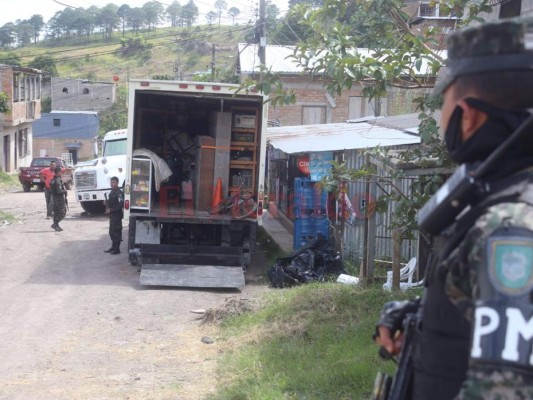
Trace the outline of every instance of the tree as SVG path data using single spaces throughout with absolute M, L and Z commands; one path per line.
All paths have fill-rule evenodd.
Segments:
M 206 19 L 208 23 L 209 26 L 211 26 L 216 19 L 218 15 L 218 14 L 213 11 L 210 11 L 210 12 L 206 14 Z
M 222 11 L 226 10 L 227 6 L 227 4 L 225 0 L 216 0 L 215 5 L 214 5 L 216 10 L 218 11 L 218 25 L 220 28 L 220 26 Z
M 324 0 L 289 0 L 288 4 L 290 9 L 291 8 L 297 5 L 304 4 L 309 5 L 316 8 L 321 7 L 325 4 Z
M 232 19 L 232 22 L 233 26 L 235 22 L 235 18 L 240 14 L 240 10 L 239 9 L 235 7 L 231 7 L 228 11 L 228 13 Z
M 143 9 L 139 7 L 136 7 L 131 9 L 129 14 L 127 18 L 129 28 L 130 27 L 136 34 L 140 28 L 144 25 L 145 18 L 145 14 Z
M 101 9 L 96 18 L 97 25 L 101 27 L 104 40 L 110 40 L 112 37 L 113 31 L 119 26 L 120 22 L 120 18 L 118 14 L 118 7 L 115 5 L 110 3 Z
M 10 47 L 14 44 L 16 40 L 16 36 L 15 25 L 12 23 L 7 23 L 0 28 L 0 47 L 5 48 L 3 49 Z
M 171 23 L 171 27 L 175 27 L 178 26 L 178 23 L 180 19 L 181 6 L 178 2 L 178 1 L 174 0 L 166 9 L 166 13 L 168 17 L 168 19 Z
M 301 12 L 298 6 L 290 8 L 282 19 L 267 19 L 267 36 L 270 37 L 273 42 L 284 45 L 293 45 L 299 42 L 305 42 L 308 35 L 312 35 L 312 31 L 305 25 L 300 23 Z
M 198 10 L 197 6 L 195 5 L 193 0 L 189 0 L 189 1 L 186 5 L 182 6 L 182 11 L 181 9 L 182 17 L 182 18 L 185 22 L 187 27 L 190 29 L 197 18 L 199 13 Z
M 51 56 L 47 55 L 38 55 L 34 60 L 30 62 L 28 66 L 32 68 L 38 69 L 42 71 L 42 75 L 43 81 L 50 81 L 52 77 L 54 77 L 58 75 L 56 64 L 54 60 Z
M 154 32 L 155 31 L 159 23 L 164 12 L 164 7 L 160 2 L 156 1 L 152 1 L 145 3 L 142 7 L 143 11 L 144 10 L 146 21 L 148 24 L 148 28 L 153 27 Z
M 125 26 L 126 28 L 128 18 L 131 11 L 131 7 L 130 6 L 126 4 L 122 4 L 117 10 L 117 14 L 120 18 L 122 23 L 122 37 L 124 37 L 125 31 Z
M 20 21 L 16 26 L 17 42 L 19 46 L 24 46 L 29 45 L 32 41 L 34 35 L 34 31 L 31 25 L 25 20 L 24 21 Z
M 8 95 L 4 92 L 0 92 L 0 113 L 5 113 L 9 111 L 10 110 L 9 105 L 9 99 Z
M 45 25 L 44 21 L 42 16 L 40 15 L 34 14 L 28 21 L 29 25 L 33 28 L 33 33 L 34 43 L 38 43 L 37 42 L 42 31 Z

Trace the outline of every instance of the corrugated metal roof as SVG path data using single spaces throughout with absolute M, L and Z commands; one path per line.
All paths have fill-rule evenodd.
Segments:
M 267 141 L 274 147 L 288 154 L 308 152 L 336 151 L 341 150 L 370 148 L 378 146 L 385 147 L 420 143 L 420 137 L 407 133 L 403 130 L 380 126 L 365 122 L 359 123 L 348 123 L 343 123 L 291 126 L 267 128 Z
M 299 66 L 296 62 L 289 58 L 293 53 L 295 46 L 267 45 L 265 51 L 266 66 L 274 72 L 281 73 L 299 73 L 303 72 L 303 67 Z M 240 69 L 242 73 L 247 73 L 258 72 L 260 63 L 257 46 L 256 44 L 238 43 Z M 415 71 L 416 75 L 434 75 L 428 66 L 428 60 L 422 57 L 419 70 Z M 354 50 L 364 58 L 371 57 L 373 52 L 367 48 L 358 48 Z M 437 53 L 443 58 L 447 58 L 447 51 L 442 51 Z
M 56 111 L 49 113 L 43 113 L 40 119 L 34 121 L 32 128 L 34 138 L 60 138 L 83 139 L 92 139 L 98 135 L 99 127 L 99 118 L 96 112 L 69 112 Z M 54 125 L 54 119 L 59 119 L 59 126 Z

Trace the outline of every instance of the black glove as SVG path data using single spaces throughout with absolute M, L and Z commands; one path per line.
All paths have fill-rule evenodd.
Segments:
M 373 336 L 374 341 L 379 335 L 378 330 L 378 326 L 384 326 L 390 329 L 393 334 L 397 331 L 402 329 L 405 316 L 410 313 L 416 313 L 420 305 L 420 298 L 416 298 L 410 300 L 389 302 L 384 304 L 379 320 L 376 327 L 376 332 Z

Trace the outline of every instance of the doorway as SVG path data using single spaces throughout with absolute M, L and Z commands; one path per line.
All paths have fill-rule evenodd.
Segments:
M 10 165 L 10 155 L 11 151 L 10 146 L 10 137 L 9 135 L 5 135 L 3 139 L 3 157 L 4 163 L 3 168 L 4 172 L 11 172 Z

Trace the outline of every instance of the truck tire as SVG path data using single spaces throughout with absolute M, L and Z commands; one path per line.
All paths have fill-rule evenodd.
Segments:
M 85 202 L 80 202 L 80 204 L 84 211 L 90 214 L 104 214 L 105 212 L 105 205 L 103 201 L 87 201 Z
M 27 183 L 25 183 L 21 186 L 23 186 L 23 191 L 26 192 L 30 192 L 31 188 L 31 184 Z

